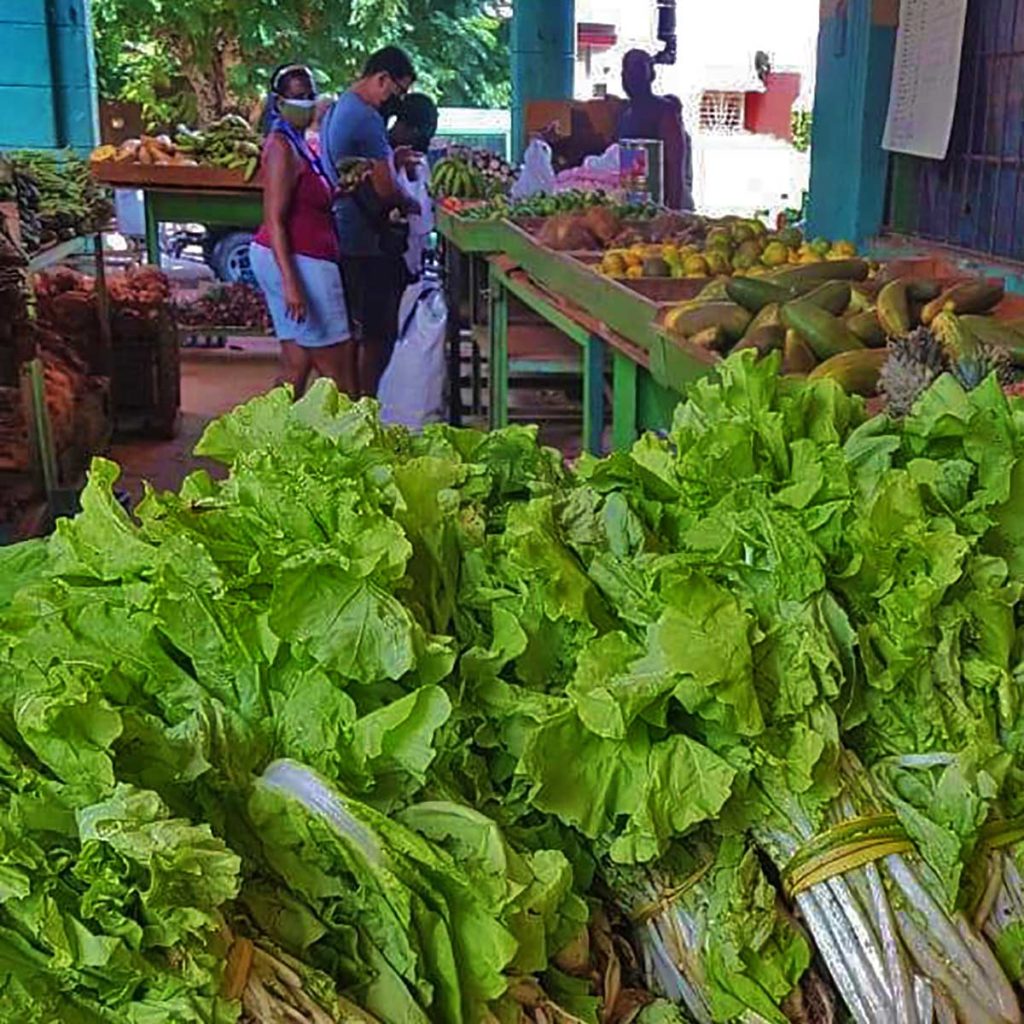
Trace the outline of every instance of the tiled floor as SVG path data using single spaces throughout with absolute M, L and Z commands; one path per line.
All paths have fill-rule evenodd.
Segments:
M 269 339 L 246 339 L 230 342 L 226 349 L 183 349 L 182 354 L 181 387 L 182 411 L 181 428 L 176 439 L 169 441 L 119 441 L 113 445 L 111 456 L 124 470 L 123 484 L 135 501 L 140 496 L 144 479 L 160 489 L 177 489 L 186 475 L 201 465 L 213 469 L 212 465 L 191 455 L 193 448 L 209 421 L 275 386 L 278 371 L 276 342 Z

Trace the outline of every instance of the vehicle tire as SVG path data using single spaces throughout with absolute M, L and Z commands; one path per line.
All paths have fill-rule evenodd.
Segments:
M 249 255 L 249 248 L 254 236 L 251 232 L 233 231 L 218 240 L 210 255 L 209 264 L 219 280 L 225 283 L 240 283 L 255 284 L 255 279 L 252 272 Z

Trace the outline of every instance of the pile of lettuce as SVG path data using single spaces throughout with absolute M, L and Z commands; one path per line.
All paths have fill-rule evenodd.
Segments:
M 176 494 L 149 492 L 130 517 L 113 497 L 117 467 L 97 460 L 79 513 L 47 539 L 0 551 L 0 1019 L 32 1021 L 235 1021 L 255 1011 L 229 974 L 231 937 L 242 934 L 298 964 L 325 1020 L 346 1020 L 351 1005 L 385 1024 L 565 1021 L 802 1021 L 830 978 L 853 1019 L 1018 1021 L 1011 985 L 1024 971 L 1024 900 L 1017 863 L 1021 807 L 1021 596 L 1024 574 L 1024 411 L 992 382 L 970 393 L 942 377 L 904 421 L 874 418 L 832 383 L 785 381 L 770 361 L 734 356 L 680 408 L 669 436 L 569 469 L 522 427 L 486 434 L 435 426 L 419 437 L 379 426 L 372 404 L 350 402 L 321 381 L 297 404 L 283 389 L 257 399 L 210 426 L 198 451 L 229 468 L 223 481 L 195 472 Z M 850 823 L 867 822 L 887 852 L 833 876 L 829 863 L 849 852 Z M 636 963 L 617 955 L 601 920 L 635 941 Z M 824 833 L 823 869 L 792 880 Z M 636 990 L 638 976 L 679 1011 Z

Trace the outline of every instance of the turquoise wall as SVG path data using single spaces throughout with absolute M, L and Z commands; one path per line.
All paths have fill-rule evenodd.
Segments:
M 80 150 L 92 149 L 98 138 L 97 93 L 88 0 L 0 0 L 0 103 L 4 112 L 0 120 L 0 148 L 61 148 L 69 145 Z
M 518 160 L 525 144 L 525 108 L 533 100 L 571 99 L 574 91 L 575 57 L 575 0 L 515 0 L 511 31 L 511 64 L 513 88 L 512 144 L 513 160 Z
M 889 157 L 881 144 L 887 112 L 895 45 L 897 4 L 890 0 L 823 0 L 818 49 L 817 84 L 814 112 L 809 220 L 812 234 L 861 242 L 877 233 L 883 224 Z

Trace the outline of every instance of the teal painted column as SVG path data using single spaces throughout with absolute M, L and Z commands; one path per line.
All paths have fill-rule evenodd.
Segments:
M 93 147 L 98 137 L 98 114 L 91 25 L 87 0 L 0 0 L 0 104 L 5 112 L 0 121 L 0 148 L 33 148 L 48 149 L 72 146 L 83 151 Z
M 811 234 L 860 242 L 878 233 L 884 218 L 889 156 L 881 147 L 890 91 L 899 0 L 822 0 L 822 14 L 818 45 L 817 80 L 812 139 L 809 225 Z
M 511 65 L 513 88 L 512 134 L 513 157 L 518 160 L 525 146 L 525 110 L 528 103 L 535 100 L 571 99 L 574 91 L 575 57 L 575 0 L 515 0 L 511 30 Z

